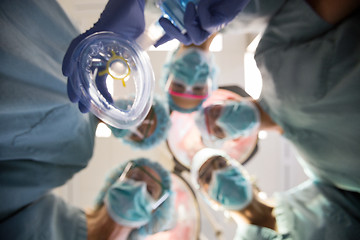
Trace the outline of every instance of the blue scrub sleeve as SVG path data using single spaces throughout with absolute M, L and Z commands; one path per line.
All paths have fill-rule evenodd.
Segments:
M 79 209 L 66 203 L 60 198 L 52 194 L 48 194 L 25 207 L 0 223 L 0 233 L 1 239 L 18 239 L 57 240 L 87 240 L 87 229 L 85 213 Z
M 358 64 L 360 60 L 360 26 L 360 9 L 338 25 L 331 25 L 321 19 L 305 1 L 301 0 L 287 1 L 272 18 L 262 38 L 256 51 L 255 58 L 262 75 L 263 83 L 260 104 L 276 123 L 284 129 L 284 136 L 290 140 L 298 150 L 307 173 L 312 179 L 329 183 L 343 189 L 354 191 L 359 191 L 359 157 L 360 127 L 360 113 L 359 109 L 360 97 L 359 93 L 360 85 L 359 79 L 360 71 Z

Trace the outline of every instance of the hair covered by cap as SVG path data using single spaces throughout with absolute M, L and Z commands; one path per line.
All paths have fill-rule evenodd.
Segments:
M 130 235 L 129 239 L 137 240 L 152 234 L 170 229 L 173 224 L 173 218 L 175 208 L 174 204 L 174 194 L 171 190 L 171 176 L 169 171 L 164 168 L 158 163 L 150 160 L 146 158 L 140 158 L 132 160 L 137 166 L 147 166 L 156 171 L 160 176 L 163 187 L 169 192 L 169 196 L 153 213 L 150 221 L 145 225 L 139 228 L 132 231 Z M 101 189 L 95 200 L 95 208 L 99 208 L 104 204 L 104 200 L 107 192 L 110 188 L 118 179 L 120 177 L 129 161 L 121 164 L 117 167 L 111 170 L 108 174 L 106 178 L 104 186 Z

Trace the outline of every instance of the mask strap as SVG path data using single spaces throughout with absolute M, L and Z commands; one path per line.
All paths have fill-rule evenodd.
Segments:
M 208 95 L 196 95 L 184 93 L 178 93 L 173 91 L 173 90 L 170 89 L 168 90 L 169 94 L 170 94 L 174 96 L 184 97 L 189 98 L 196 99 L 200 99 L 202 100 L 208 97 Z

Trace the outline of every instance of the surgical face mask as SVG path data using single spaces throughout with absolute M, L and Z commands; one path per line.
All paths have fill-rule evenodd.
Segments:
M 185 86 L 207 85 L 211 84 L 210 75 L 211 74 L 209 65 L 208 61 L 208 57 L 206 53 L 197 49 L 191 48 L 186 50 L 177 56 L 175 58 L 170 64 L 170 70 L 169 77 L 167 83 L 167 88 L 170 87 L 170 83 L 173 81 L 180 83 Z M 208 86 L 208 89 L 211 89 L 211 87 Z
M 107 207 L 108 212 L 112 219 L 119 224 L 124 226 L 135 227 L 140 227 L 144 225 L 150 221 L 155 201 L 146 190 L 146 183 L 129 179 L 124 180 L 116 183 L 111 186 L 107 194 L 105 199 L 105 203 Z
M 241 136 L 248 136 L 252 134 L 256 130 L 257 130 L 260 125 L 260 115 L 258 110 L 255 105 L 251 102 L 247 101 L 235 102 L 236 101 L 225 104 L 219 117 L 216 121 L 217 125 L 221 127 L 224 131 L 227 138 L 233 138 L 231 139 L 237 138 Z
M 198 125 L 199 127 L 202 121 L 206 128 L 201 130 L 203 135 L 209 134 L 208 138 L 213 142 L 239 138 L 240 137 L 245 137 L 250 135 L 257 130 L 260 125 L 260 119 L 259 112 L 255 105 L 251 102 L 247 101 L 235 102 L 237 101 L 227 101 L 220 104 L 214 104 L 205 108 L 199 113 L 197 126 Z
M 231 210 L 240 210 L 244 208 L 249 205 L 252 200 L 252 188 L 250 183 L 244 176 L 238 168 L 234 166 L 228 166 L 228 167 L 221 169 L 216 170 L 212 172 L 212 179 L 208 191 L 209 197 L 217 202 L 226 209 Z

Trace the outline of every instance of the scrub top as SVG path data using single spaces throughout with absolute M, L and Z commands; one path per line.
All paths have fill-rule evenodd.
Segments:
M 304 0 L 287 1 L 272 17 L 255 53 L 255 59 L 262 75 L 263 81 L 262 93 L 260 97 L 260 104 L 276 123 L 284 129 L 284 136 L 294 144 L 299 153 L 301 162 L 310 178 L 331 184 L 346 190 L 360 192 L 360 93 L 360 13 L 359 9 L 353 14 L 336 25 L 330 25 L 318 16 Z
M 284 193 L 275 195 L 275 199 L 276 205 L 273 211 L 277 222 L 277 232 L 268 228 L 245 224 L 238 227 L 234 240 L 290 240 L 317 240 L 321 239 L 332 240 L 344 239 L 349 240 L 356 240 L 360 235 L 360 194 L 337 189 L 332 186 L 319 183 L 315 183 L 310 180 L 289 191 Z
M 244 34 L 251 33 L 255 34 L 262 33 L 265 29 L 272 15 L 276 13 L 286 0 L 251 0 L 239 14 L 223 29 L 219 32 L 226 34 Z
M 98 122 L 92 114 L 81 114 L 76 105 L 69 101 L 66 90 L 66 80 L 61 71 L 63 57 L 71 40 L 79 34 L 55 0 L 2 0 L 0 6 L 0 24 L 2 32 L 0 38 L 0 203 L 0 235 L 2 239 L 86 239 L 87 233 L 85 214 L 81 210 L 66 204 L 59 198 L 49 193 L 53 188 L 63 185 L 77 172 L 86 167 L 93 151 L 95 130 Z

